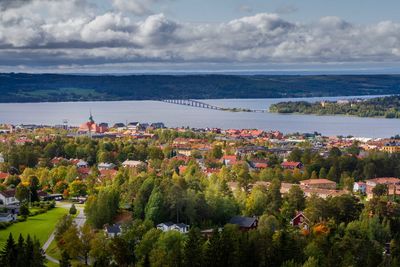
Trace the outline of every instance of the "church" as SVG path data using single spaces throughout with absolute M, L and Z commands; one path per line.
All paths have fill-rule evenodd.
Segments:
M 80 125 L 78 130 L 78 134 L 86 134 L 90 135 L 95 134 L 100 134 L 104 133 L 109 130 L 107 129 L 109 128 L 102 124 L 99 124 L 101 125 L 96 124 L 93 118 L 92 114 L 90 114 L 89 121 L 86 122 Z

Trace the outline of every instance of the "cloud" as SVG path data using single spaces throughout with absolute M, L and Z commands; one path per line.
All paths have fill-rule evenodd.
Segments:
M 79 0 L 34 0 L 11 7 L 8 2 L 8 8 L 0 12 L 0 65 L 7 66 L 27 65 L 33 68 L 39 66 L 79 66 L 113 64 L 145 64 L 149 63 L 178 64 L 275 64 L 355 63 L 366 62 L 400 62 L 400 23 L 388 21 L 367 25 L 354 24 L 337 17 L 324 17 L 313 23 L 300 23 L 288 21 L 276 14 L 263 13 L 219 23 L 189 23 L 172 20 L 162 14 L 152 14 L 139 19 L 119 10 L 111 10 L 101 13 Z
M 33 0 L 0 0 L 0 10 L 5 10 L 5 9 L 17 7 L 27 4 Z
M 157 0 L 112 0 L 113 4 L 113 5 L 118 11 L 125 12 L 129 12 L 140 16 L 149 14 L 153 13 L 152 8 L 153 4 L 159 1 Z

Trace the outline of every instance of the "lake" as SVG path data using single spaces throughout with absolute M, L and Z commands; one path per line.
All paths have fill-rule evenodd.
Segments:
M 328 136 L 335 135 L 351 135 L 359 137 L 389 137 L 400 133 L 400 120 L 396 119 L 348 117 L 344 116 L 324 116 L 263 113 L 229 112 L 190 107 L 154 101 L 112 101 L 108 102 L 70 102 L 48 103 L 14 103 L 0 104 L 0 123 L 23 124 L 37 124 L 54 125 L 61 124 L 64 119 L 68 119 L 68 124 L 76 126 L 88 120 L 90 110 L 96 122 L 107 122 L 111 124 L 118 122 L 164 122 L 167 127 L 175 127 L 186 126 L 199 128 L 216 127 L 225 129 L 232 128 L 257 128 L 267 130 L 278 130 L 285 133 L 302 132 L 312 132 L 316 131 Z M 260 109 L 268 109 L 271 104 L 283 101 L 296 100 L 314 101 L 343 99 L 355 97 L 319 97 L 321 98 L 271 99 L 233 99 L 203 100 L 203 102 L 222 107 Z

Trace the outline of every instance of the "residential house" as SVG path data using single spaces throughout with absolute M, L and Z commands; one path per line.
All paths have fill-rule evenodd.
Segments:
M 10 189 L 8 190 L 0 191 L 0 205 L 7 206 L 15 205 L 19 205 L 20 201 L 15 197 L 15 194 L 16 190 L 14 189 Z
M 290 223 L 292 226 L 307 230 L 309 229 L 310 223 L 309 219 L 302 213 L 304 212 L 298 212 L 294 218 L 290 221 Z
M 127 160 L 123 162 L 122 165 L 124 168 L 137 169 L 146 168 L 147 164 L 145 162 L 133 160 Z
M 130 130 L 139 130 L 140 124 L 139 122 L 130 122 L 129 124 L 128 122 L 127 128 Z
M 57 166 L 64 161 L 64 162 L 68 162 L 68 160 L 62 157 L 55 157 L 49 162 L 51 162 L 53 166 Z
M 387 186 L 388 191 L 388 195 L 400 195 L 400 180 L 399 178 L 391 177 L 383 177 L 379 178 L 376 178 L 367 180 L 366 183 L 366 189 L 367 199 L 371 199 L 373 196 L 373 188 L 379 184 L 382 184 Z
M 126 127 L 124 123 L 115 123 L 112 128 L 116 129 L 118 132 L 122 132 L 122 131 L 126 130 Z
M 241 230 L 245 231 L 253 229 L 256 229 L 258 226 L 258 219 L 255 217 L 248 217 L 238 216 L 234 216 L 234 217 L 230 219 L 229 224 L 231 224 L 238 225 L 240 229 Z
M 232 166 L 236 164 L 237 162 L 238 161 L 236 156 L 234 155 L 224 155 L 221 159 L 223 164 L 227 166 Z
M 240 156 L 245 155 L 258 153 L 256 152 L 266 152 L 269 150 L 266 147 L 262 146 L 257 146 L 251 145 L 253 146 L 249 146 L 241 147 L 236 150 L 236 154 Z
M 181 154 L 189 157 L 190 155 L 191 157 L 192 149 L 188 147 L 180 147 L 175 150 L 177 154 Z
M 358 192 L 364 194 L 366 193 L 366 183 L 361 181 L 357 182 L 355 182 L 353 186 L 353 192 Z
M 187 225 L 183 223 L 176 223 L 176 224 L 171 222 L 167 222 L 165 223 L 161 223 L 157 225 L 157 229 L 158 229 L 164 232 L 170 231 L 172 230 L 177 231 L 184 234 L 185 232 L 186 234 L 189 230 L 189 225 Z
M 260 170 L 268 168 L 268 161 L 266 160 L 254 159 L 249 162 L 250 167 L 256 170 Z
M 158 123 L 151 123 L 150 126 L 152 129 L 164 129 L 165 127 L 164 123 L 160 122 L 156 122 Z
M 284 169 L 294 170 L 295 169 L 301 169 L 303 166 L 304 165 L 300 162 L 298 162 L 286 161 L 282 163 L 281 166 Z
M 83 178 L 87 177 L 91 172 L 90 168 L 86 167 L 79 167 L 81 168 L 77 168 L 77 171 L 80 177 Z
M 120 224 L 114 224 L 112 225 L 106 225 L 104 230 L 105 230 L 106 235 L 111 238 L 113 238 L 117 236 L 121 235 L 122 229 Z
M 80 159 L 80 160 L 77 161 L 75 160 L 76 163 L 75 164 L 78 168 L 88 168 L 89 166 L 88 162 L 85 161 Z
M 327 179 L 322 179 L 322 178 L 320 179 L 311 179 L 300 181 L 300 185 L 310 188 L 331 189 L 336 189 L 336 182 L 331 181 Z
M 111 163 L 105 163 L 103 162 L 98 164 L 98 169 L 101 170 L 111 170 L 115 168 L 116 166 L 115 164 Z
M 383 151 L 389 153 L 396 153 L 400 152 L 400 143 L 398 142 L 389 142 L 385 144 L 381 149 Z
M 317 196 L 325 199 L 329 197 L 333 197 L 348 194 L 348 191 L 344 190 L 323 189 L 323 188 L 310 187 L 302 185 L 287 183 L 281 183 L 281 187 L 280 191 L 282 195 L 288 193 L 292 186 L 299 186 L 302 190 L 303 191 L 305 196 L 309 197 L 313 195 L 317 195 Z

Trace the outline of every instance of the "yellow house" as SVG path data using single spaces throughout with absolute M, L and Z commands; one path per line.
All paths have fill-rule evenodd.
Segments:
M 382 151 L 389 153 L 396 153 L 400 152 L 400 145 L 396 143 L 397 144 L 393 144 L 389 143 L 390 144 L 387 144 L 382 147 Z

